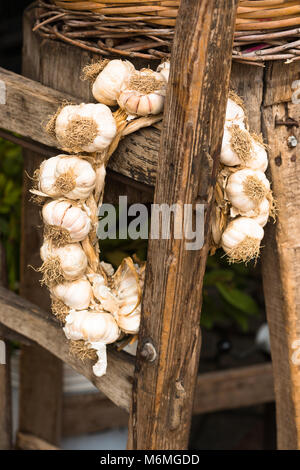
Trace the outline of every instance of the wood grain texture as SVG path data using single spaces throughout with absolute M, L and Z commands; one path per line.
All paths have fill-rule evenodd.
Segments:
M 232 409 L 257 405 L 274 401 L 274 388 L 272 367 L 271 363 L 266 363 L 236 369 L 212 372 L 198 375 L 195 394 L 193 413 L 198 414 L 213 412 L 221 410 Z
M 174 239 L 172 234 L 170 240 L 150 240 L 149 247 L 139 344 L 134 383 L 128 447 L 134 449 L 183 449 L 187 447 L 192 410 L 192 406 L 200 349 L 200 314 L 202 294 L 202 285 L 208 249 L 208 233 L 211 204 L 213 200 L 214 184 L 222 138 L 231 64 L 230 59 L 237 2 L 219 0 L 199 1 L 183 0 L 180 8 L 171 63 L 171 71 L 161 139 L 160 155 L 154 202 L 180 205 L 201 203 L 206 205 L 205 230 L 205 244 L 202 250 L 192 251 L 185 250 L 185 240 Z M 151 363 L 143 361 L 142 353 L 145 343 L 151 341 L 157 352 L 157 359 Z M 223 77 L 216 81 L 214 77 Z
M 36 81 L 31 80 L 0 68 L 0 81 L 4 82 L 6 87 L 6 104 L 0 104 L 0 127 L 38 142 L 47 146 L 59 148 L 59 143 L 45 132 L 44 127 L 50 117 L 65 100 L 71 101 L 75 104 L 80 103 L 81 99 L 42 85 Z M 109 164 L 111 169 L 143 183 L 154 186 L 156 172 L 160 132 L 154 128 L 149 128 L 137 132 L 124 138 Z
M 60 325 L 51 314 L 43 311 L 38 307 L 25 299 L 5 289 L 0 287 L 0 323 L 6 327 L 15 331 L 21 335 L 30 339 L 43 348 L 48 351 L 86 377 L 112 401 L 121 407 L 128 410 L 131 396 L 131 380 L 134 368 L 133 359 L 125 353 L 121 353 L 109 348 L 108 355 L 108 370 L 106 375 L 101 378 L 97 378 L 92 371 L 92 361 L 83 362 L 70 355 L 67 341 Z
M 36 436 L 29 433 L 22 432 L 18 432 L 17 434 L 16 443 L 16 448 L 20 450 L 59 450 L 59 448 L 44 440 Z
M 97 393 L 91 393 L 87 394 L 79 394 L 65 395 L 63 405 L 63 425 L 62 432 L 63 436 L 77 436 L 90 433 L 107 431 L 107 430 L 127 427 L 129 415 L 126 411 L 118 407 L 109 400 L 102 394 Z
M 291 103 L 292 89 L 292 83 L 300 78 L 300 64 L 289 66 L 275 63 L 268 66 L 265 81 L 265 106 L 263 112 L 263 126 L 264 134 L 269 144 L 270 173 L 274 194 L 278 205 L 277 224 L 268 224 L 264 241 L 263 260 L 263 267 L 264 289 L 268 320 L 270 331 L 277 411 L 277 432 L 279 449 L 300 449 L 300 379 L 299 344 L 295 342 L 300 340 L 300 247 L 299 243 L 300 223 L 300 130 L 296 127 L 276 126 L 276 120 L 285 120 L 289 117 L 300 123 L 300 105 Z M 294 148 L 288 148 L 288 138 L 291 134 L 297 138 L 299 144 Z

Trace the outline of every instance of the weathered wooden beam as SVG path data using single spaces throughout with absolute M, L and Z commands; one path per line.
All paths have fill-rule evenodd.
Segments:
M 65 395 L 63 405 L 63 419 L 62 436 L 72 436 L 105 431 L 110 429 L 114 429 L 122 427 L 127 428 L 129 416 L 126 411 L 119 408 L 100 393 L 91 393 L 87 394 L 79 394 Z
M 201 250 L 194 251 L 187 250 L 183 239 L 175 239 L 174 234 L 168 239 L 150 240 L 142 312 L 142 319 L 134 383 L 128 448 L 137 449 L 183 449 L 187 447 L 200 350 L 200 314 L 202 295 L 202 286 L 208 250 L 208 237 L 211 205 L 213 201 L 214 187 L 223 132 L 231 66 L 231 57 L 237 0 L 182 0 L 179 12 L 172 55 L 170 80 L 162 131 L 159 165 L 154 201 L 158 204 L 178 204 L 182 209 L 184 204 L 205 204 L 205 243 Z M 146 343 L 152 344 L 158 354 L 152 363 L 144 361 L 147 354 Z
M 263 271 L 264 289 L 271 344 L 275 387 L 278 449 L 300 449 L 300 362 L 299 358 L 300 338 L 300 248 L 299 240 L 300 228 L 300 164 L 300 124 L 299 88 L 300 62 L 288 65 L 277 62 L 268 66 L 266 71 L 263 116 L 263 130 L 266 140 L 270 147 L 269 153 L 270 171 L 274 194 L 278 208 L 276 225 L 268 224 L 264 241 L 263 260 Z M 288 122 L 290 117 L 295 121 L 296 126 L 277 125 L 277 121 Z M 288 141 L 293 135 L 295 139 L 293 144 Z M 294 93 L 294 102 L 291 101 Z
M 17 434 L 16 443 L 16 448 L 20 450 L 59 450 L 59 448 L 44 440 L 36 436 L 29 433 L 22 432 L 18 432 Z
M 272 367 L 271 363 L 264 363 L 246 367 L 212 372 L 198 375 L 195 393 L 193 413 L 199 414 L 229 409 L 233 409 L 257 405 L 274 401 L 274 388 Z
M 80 104 L 81 99 L 55 90 L 38 82 L 0 68 L 0 127 L 50 147 L 59 148 L 59 143 L 45 132 L 44 126 L 51 115 L 55 113 L 59 105 L 65 100 Z M 145 184 L 154 185 L 155 181 L 160 133 L 158 129 L 151 127 L 124 138 L 108 165 L 111 169 Z
M 131 394 L 131 379 L 134 367 L 132 358 L 124 353 L 119 353 L 111 349 L 108 352 L 108 370 L 106 375 L 101 378 L 95 377 L 92 371 L 92 361 L 83 362 L 70 355 L 67 341 L 60 325 L 51 314 L 45 313 L 38 307 L 4 288 L 0 287 L 0 323 L 25 337 L 27 337 L 72 367 L 87 378 L 112 401 L 122 408 L 129 409 Z

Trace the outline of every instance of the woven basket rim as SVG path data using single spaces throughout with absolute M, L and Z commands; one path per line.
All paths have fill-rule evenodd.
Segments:
M 137 57 L 152 60 L 167 59 L 170 55 L 170 51 L 180 0 L 112 0 L 108 1 L 96 0 L 39 0 L 39 5 L 46 10 L 38 19 L 35 27 L 41 35 L 49 38 L 62 40 L 88 50 L 108 56 L 113 54 L 130 58 Z M 239 0 L 233 55 L 234 60 L 260 64 L 267 60 L 283 59 L 289 61 L 300 60 L 300 44 L 297 40 L 300 36 L 300 2 L 295 0 Z

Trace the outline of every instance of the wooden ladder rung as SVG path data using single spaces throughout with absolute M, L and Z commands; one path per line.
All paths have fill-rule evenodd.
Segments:
M 0 128 L 16 133 L 48 147 L 57 148 L 59 143 L 52 137 L 47 134 L 44 128 L 48 118 L 55 113 L 58 107 L 66 100 L 75 103 L 80 103 L 82 99 L 59 92 L 27 78 L 4 69 L 0 67 Z M 150 186 L 155 186 L 160 132 L 157 128 L 151 127 L 139 131 L 123 139 L 109 163 L 109 168 L 123 175 Z
M 86 377 L 116 405 L 129 411 L 131 399 L 132 383 L 134 368 L 134 358 L 124 353 L 109 349 L 108 354 L 108 370 L 106 375 L 99 379 L 92 374 L 92 361 L 82 362 L 69 354 L 68 343 L 59 324 L 51 315 L 44 312 L 36 306 L 4 288 L 0 287 L 0 329 L 4 329 L 6 337 L 23 341 L 23 337 L 28 344 L 38 344 L 72 367 L 79 373 Z M 199 414 L 221 410 L 255 405 L 274 401 L 274 393 L 272 367 L 271 363 L 263 363 L 246 367 L 206 373 L 198 375 L 195 396 L 193 414 Z M 86 402 L 94 401 L 91 397 L 85 397 Z
M 69 354 L 68 342 L 60 325 L 51 314 L 44 312 L 35 305 L 10 291 L 4 288 L 0 287 L 0 323 L 6 327 L 31 340 L 51 353 L 73 368 L 78 372 L 86 377 L 113 402 L 120 407 L 129 410 L 131 398 L 131 380 L 134 370 L 134 362 L 132 357 L 122 352 L 117 352 L 113 349 L 109 349 L 108 354 L 108 367 L 107 374 L 101 378 L 97 378 L 92 371 L 92 361 L 88 361 L 83 362 Z

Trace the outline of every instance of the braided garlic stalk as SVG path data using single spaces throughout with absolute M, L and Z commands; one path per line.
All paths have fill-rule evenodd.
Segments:
M 56 137 L 59 144 L 68 154 L 61 154 L 44 161 L 35 175 L 37 185 L 31 191 L 43 204 L 42 215 L 44 223 L 44 242 L 41 248 L 42 267 L 38 269 L 43 274 L 42 282 L 48 286 L 51 295 L 53 314 L 63 323 L 66 336 L 71 342 L 70 349 L 82 358 L 90 357 L 96 360 L 93 370 L 97 377 L 105 374 L 107 365 L 106 354 L 106 345 L 117 341 L 122 334 L 137 335 L 140 322 L 140 306 L 143 282 L 144 268 L 133 262 L 131 258 L 125 258 L 115 274 L 111 265 L 101 262 L 97 235 L 98 215 L 102 202 L 105 183 L 106 167 L 110 157 L 116 149 L 122 137 L 161 120 L 162 115 L 157 113 L 143 112 L 143 117 L 137 119 L 138 113 L 129 117 L 127 111 L 120 108 L 113 113 L 106 104 L 116 104 L 126 81 L 132 85 L 130 74 L 137 79 L 137 75 L 147 101 L 146 91 L 154 88 L 149 85 L 149 75 L 156 73 L 149 71 L 141 76 L 129 62 L 116 61 L 106 62 L 103 69 L 103 63 L 99 64 L 97 83 L 106 83 L 108 90 L 93 86 L 95 98 L 103 102 L 77 105 L 68 104 L 60 108 L 47 124 L 47 131 Z M 160 88 L 165 88 L 165 80 L 157 73 L 156 81 Z M 113 90 L 115 100 L 111 95 Z
M 224 132 L 220 160 L 221 166 L 216 187 L 216 200 L 213 212 L 212 229 L 213 248 L 212 253 L 221 246 L 227 255 L 230 262 L 246 262 L 257 259 L 259 255 L 261 242 L 264 236 L 263 228 L 268 221 L 269 217 L 275 217 L 275 206 L 269 182 L 265 174 L 268 164 L 268 157 L 266 149 L 261 137 L 249 132 L 243 102 L 237 95 L 231 92 L 228 100 Z

